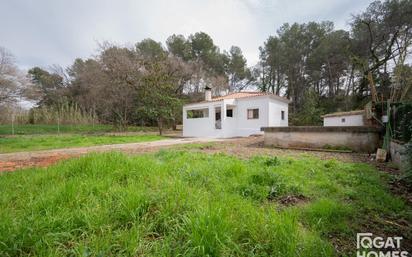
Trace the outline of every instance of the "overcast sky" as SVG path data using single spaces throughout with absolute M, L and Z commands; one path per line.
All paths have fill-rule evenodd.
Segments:
M 35 66 L 47 67 L 54 64 L 68 67 L 76 57 L 86 58 L 96 54 L 97 42 L 108 41 L 124 45 L 131 45 L 147 37 L 163 43 L 170 34 L 180 34 L 187 35 L 200 31 L 208 33 L 222 50 L 234 45 L 240 46 L 250 65 L 256 64 L 258 57 L 258 47 L 284 23 L 330 20 L 334 22 L 336 28 L 347 28 L 351 16 L 365 9 L 371 1 L 363 0 L 272 0 L 183 0 L 177 1 L 161 0 L 9 0 L 0 0 L 0 46 L 5 47 L 14 54 L 19 66 L 26 69 Z

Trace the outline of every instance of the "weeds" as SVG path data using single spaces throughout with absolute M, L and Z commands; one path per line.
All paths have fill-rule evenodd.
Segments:
M 76 159 L 66 161 L 48 168 L 24 170 L 0 176 L 0 256 L 30 255 L 35 256 L 258 256 L 336 256 L 335 246 L 330 238 L 339 238 L 355 249 L 354 241 L 357 233 L 372 218 L 376 223 L 383 214 L 386 219 L 401 219 L 411 222 L 411 210 L 399 199 L 389 194 L 385 188 L 386 178 L 367 165 L 322 161 L 314 158 L 288 159 L 279 158 L 276 166 L 265 164 L 266 157 L 259 157 L 249 160 L 242 160 L 222 154 L 211 155 L 170 150 L 152 154 L 131 157 L 117 153 L 93 154 Z M 304 205 L 284 205 L 281 209 L 277 208 L 291 194 L 306 200 Z M 350 250 L 342 255 L 351 255 Z

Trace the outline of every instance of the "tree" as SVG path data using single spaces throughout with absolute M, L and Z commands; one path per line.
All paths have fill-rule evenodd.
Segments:
M 229 91 L 240 91 L 248 86 L 252 80 L 250 68 L 249 70 L 246 64 L 247 64 L 246 58 L 244 57 L 240 48 L 236 46 L 231 46 L 229 53 L 226 54 L 228 59 L 227 72 L 226 71 L 229 81 Z
M 199 69 L 195 71 L 198 79 L 195 85 L 195 92 L 199 92 L 200 88 L 200 83 L 210 80 L 216 80 L 223 81 L 223 79 L 227 79 L 226 73 L 225 73 L 228 60 L 226 55 L 220 52 L 219 48 L 215 45 L 211 37 L 207 34 L 203 32 L 199 32 L 192 35 L 190 35 L 188 40 L 190 44 L 192 53 L 191 51 L 192 60 L 197 63 L 196 67 Z M 227 88 L 227 81 L 225 81 L 223 85 L 218 85 Z M 215 88 L 217 85 L 206 85 Z
M 113 123 L 123 129 L 132 122 L 135 111 L 135 109 L 137 98 L 137 91 L 139 87 L 143 68 L 143 62 L 136 52 L 132 49 L 110 45 L 106 45 L 102 50 L 99 57 L 99 62 L 105 75 L 104 76 L 107 80 L 101 90 L 101 109 L 104 119 Z
M 320 107 L 319 106 L 319 98 L 315 91 L 311 90 L 310 90 L 306 92 L 305 93 L 305 100 L 303 104 L 303 107 L 301 111 L 292 115 L 291 119 L 293 124 L 296 125 L 300 126 L 315 125 L 320 125 L 322 124 L 322 120 L 321 116 L 324 112 L 324 110 Z
M 164 58 L 167 54 L 162 45 L 160 42 L 157 42 L 149 38 L 141 41 L 136 44 L 136 49 L 137 55 L 138 55 L 146 59 L 160 59 Z
M 280 39 L 276 37 L 270 36 L 264 44 L 264 46 L 260 48 L 260 54 L 262 70 L 262 80 L 260 85 L 262 91 L 269 91 L 275 94 L 280 95 L 282 88 L 286 87 L 285 78 L 286 78 L 285 63 L 286 58 L 284 55 L 283 50 L 284 48 Z
M 62 103 L 64 95 L 64 88 L 63 77 L 60 75 L 55 73 L 51 73 L 39 67 L 34 67 L 28 71 L 32 78 L 32 84 L 36 85 L 41 95 L 40 101 L 38 102 L 39 106 L 55 106 Z
M 320 23 L 310 22 L 306 24 L 284 24 L 278 31 L 276 36 L 270 36 L 260 49 L 261 83 L 260 89 L 264 91 L 270 91 L 276 94 L 281 94 L 282 88 L 284 94 L 292 100 L 292 112 L 299 112 L 302 108 L 304 101 L 304 96 L 306 91 L 312 88 L 317 87 L 320 93 L 324 77 L 323 70 L 326 64 L 325 61 L 319 58 L 321 45 L 327 35 L 333 31 L 333 23 L 329 22 L 322 22 Z
M 354 49 L 354 58 L 363 75 L 362 82 L 359 90 L 368 92 L 369 89 L 374 89 L 374 85 L 377 84 L 377 90 L 387 99 L 393 99 L 397 93 L 395 89 L 390 89 L 390 80 L 388 72 L 390 61 L 393 61 L 397 65 L 403 65 L 410 46 L 412 42 L 412 1 L 408 0 L 402 0 L 398 1 L 392 0 L 387 0 L 383 2 L 377 1 L 370 4 L 366 11 L 354 17 L 352 24 L 352 29 Z M 374 99 L 375 98 L 373 90 L 370 91 Z
M 179 84 L 179 78 L 173 71 L 173 64 L 170 59 L 165 58 L 161 60 L 153 60 L 148 64 L 146 66 L 142 81 L 141 88 L 138 93 L 139 103 L 137 111 L 145 114 L 149 117 L 156 120 L 158 127 L 160 136 L 163 134 L 163 128 L 165 121 L 172 120 L 176 117 L 176 112 L 181 112 L 182 102 L 176 93 L 176 89 Z
M 190 42 L 182 35 L 177 35 L 173 34 L 173 35 L 167 38 L 166 44 L 169 52 L 173 54 L 173 55 L 181 58 L 185 61 L 187 61 L 192 60 L 193 56 L 192 55 L 192 50 Z
M 113 96 L 104 95 L 105 89 L 109 84 L 109 76 L 103 69 L 102 65 L 99 61 L 92 59 L 83 60 L 79 58 L 74 61 L 71 67 L 68 68 L 68 72 L 70 79 L 70 83 L 67 88 L 67 95 L 70 100 L 80 106 L 82 110 L 88 113 L 92 113 L 99 116 L 102 121 L 108 121 L 102 118 L 107 115 L 107 110 L 104 106 L 104 102 Z
M 0 46 L 0 105 L 15 103 L 17 99 L 28 94 L 26 94 L 30 89 L 31 85 L 30 82 L 24 74 L 19 70 L 15 64 L 14 56 L 8 51 L 4 48 Z
M 394 75 L 393 94 L 391 100 L 396 102 L 397 101 L 412 100 L 412 66 L 404 64 L 405 65 L 397 65 L 394 69 Z

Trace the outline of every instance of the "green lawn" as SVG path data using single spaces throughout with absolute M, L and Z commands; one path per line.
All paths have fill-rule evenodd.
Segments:
M 59 135 L 33 135 L 9 137 L 0 137 L 0 153 L 5 153 L 25 151 L 30 151 L 74 147 L 91 146 L 95 145 L 114 144 L 124 143 L 141 142 L 152 141 L 164 139 L 164 137 L 156 135 L 127 135 L 123 136 L 115 135 L 97 135 L 89 134 L 91 135 L 71 134 L 61 134 Z
M 60 125 L 60 133 L 100 133 L 116 131 L 114 127 L 110 125 L 101 125 L 99 124 L 93 125 Z M 17 124 L 19 125 L 15 125 L 15 134 L 18 135 L 44 134 L 58 134 L 58 129 L 57 125 L 31 125 L 29 124 L 21 125 Z M 157 131 L 157 128 L 151 127 L 147 127 L 129 126 L 126 131 L 133 132 L 140 132 L 153 131 Z M 10 123 L 5 125 L 0 125 L 0 135 L 12 135 L 12 127 Z
M 0 175 L 0 256 L 278 256 L 283 257 L 352 255 L 356 244 L 356 232 L 379 232 L 412 237 L 409 226 L 403 230 L 393 224 L 397 221 L 411 222 L 411 209 L 403 201 L 389 193 L 387 187 L 389 176 L 383 175 L 366 164 L 342 163 L 334 160 L 324 161 L 304 155 L 301 159 L 266 157 L 256 157 L 249 160 L 241 160 L 234 157 L 221 154 L 210 155 L 185 151 L 169 150 L 155 154 L 128 156 L 118 153 L 94 154 L 66 161 L 51 167 L 24 170 Z M 301 199 L 295 204 L 289 199 Z M 336 252 L 333 243 L 337 245 L 340 252 Z

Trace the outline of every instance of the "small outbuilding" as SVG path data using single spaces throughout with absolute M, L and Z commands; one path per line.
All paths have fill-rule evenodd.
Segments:
M 241 92 L 233 93 L 223 96 L 212 98 L 210 88 L 206 88 L 205 93 L 205 100 L 200 102 L 188 104 L 183 106 L 183 136 L 188 137 L 202 137 L 225 138 L 243 136 L 249 136 L 255 134 L 262 134 L 261 127 L 288 127 L 288 108 L 289 100 L 271 93 L 259 92 Z
M 327 114 L 323 116 L 322 115 L 323 121 L 323 125 L 326 127 L 337 126 L 341 127 L 348 126 L 365 126 L 366 124 L 366 119 L 365 115 L 366 115 L 364 110 L 354 110 L 356 111 L 343 112 L 339 112 Z

